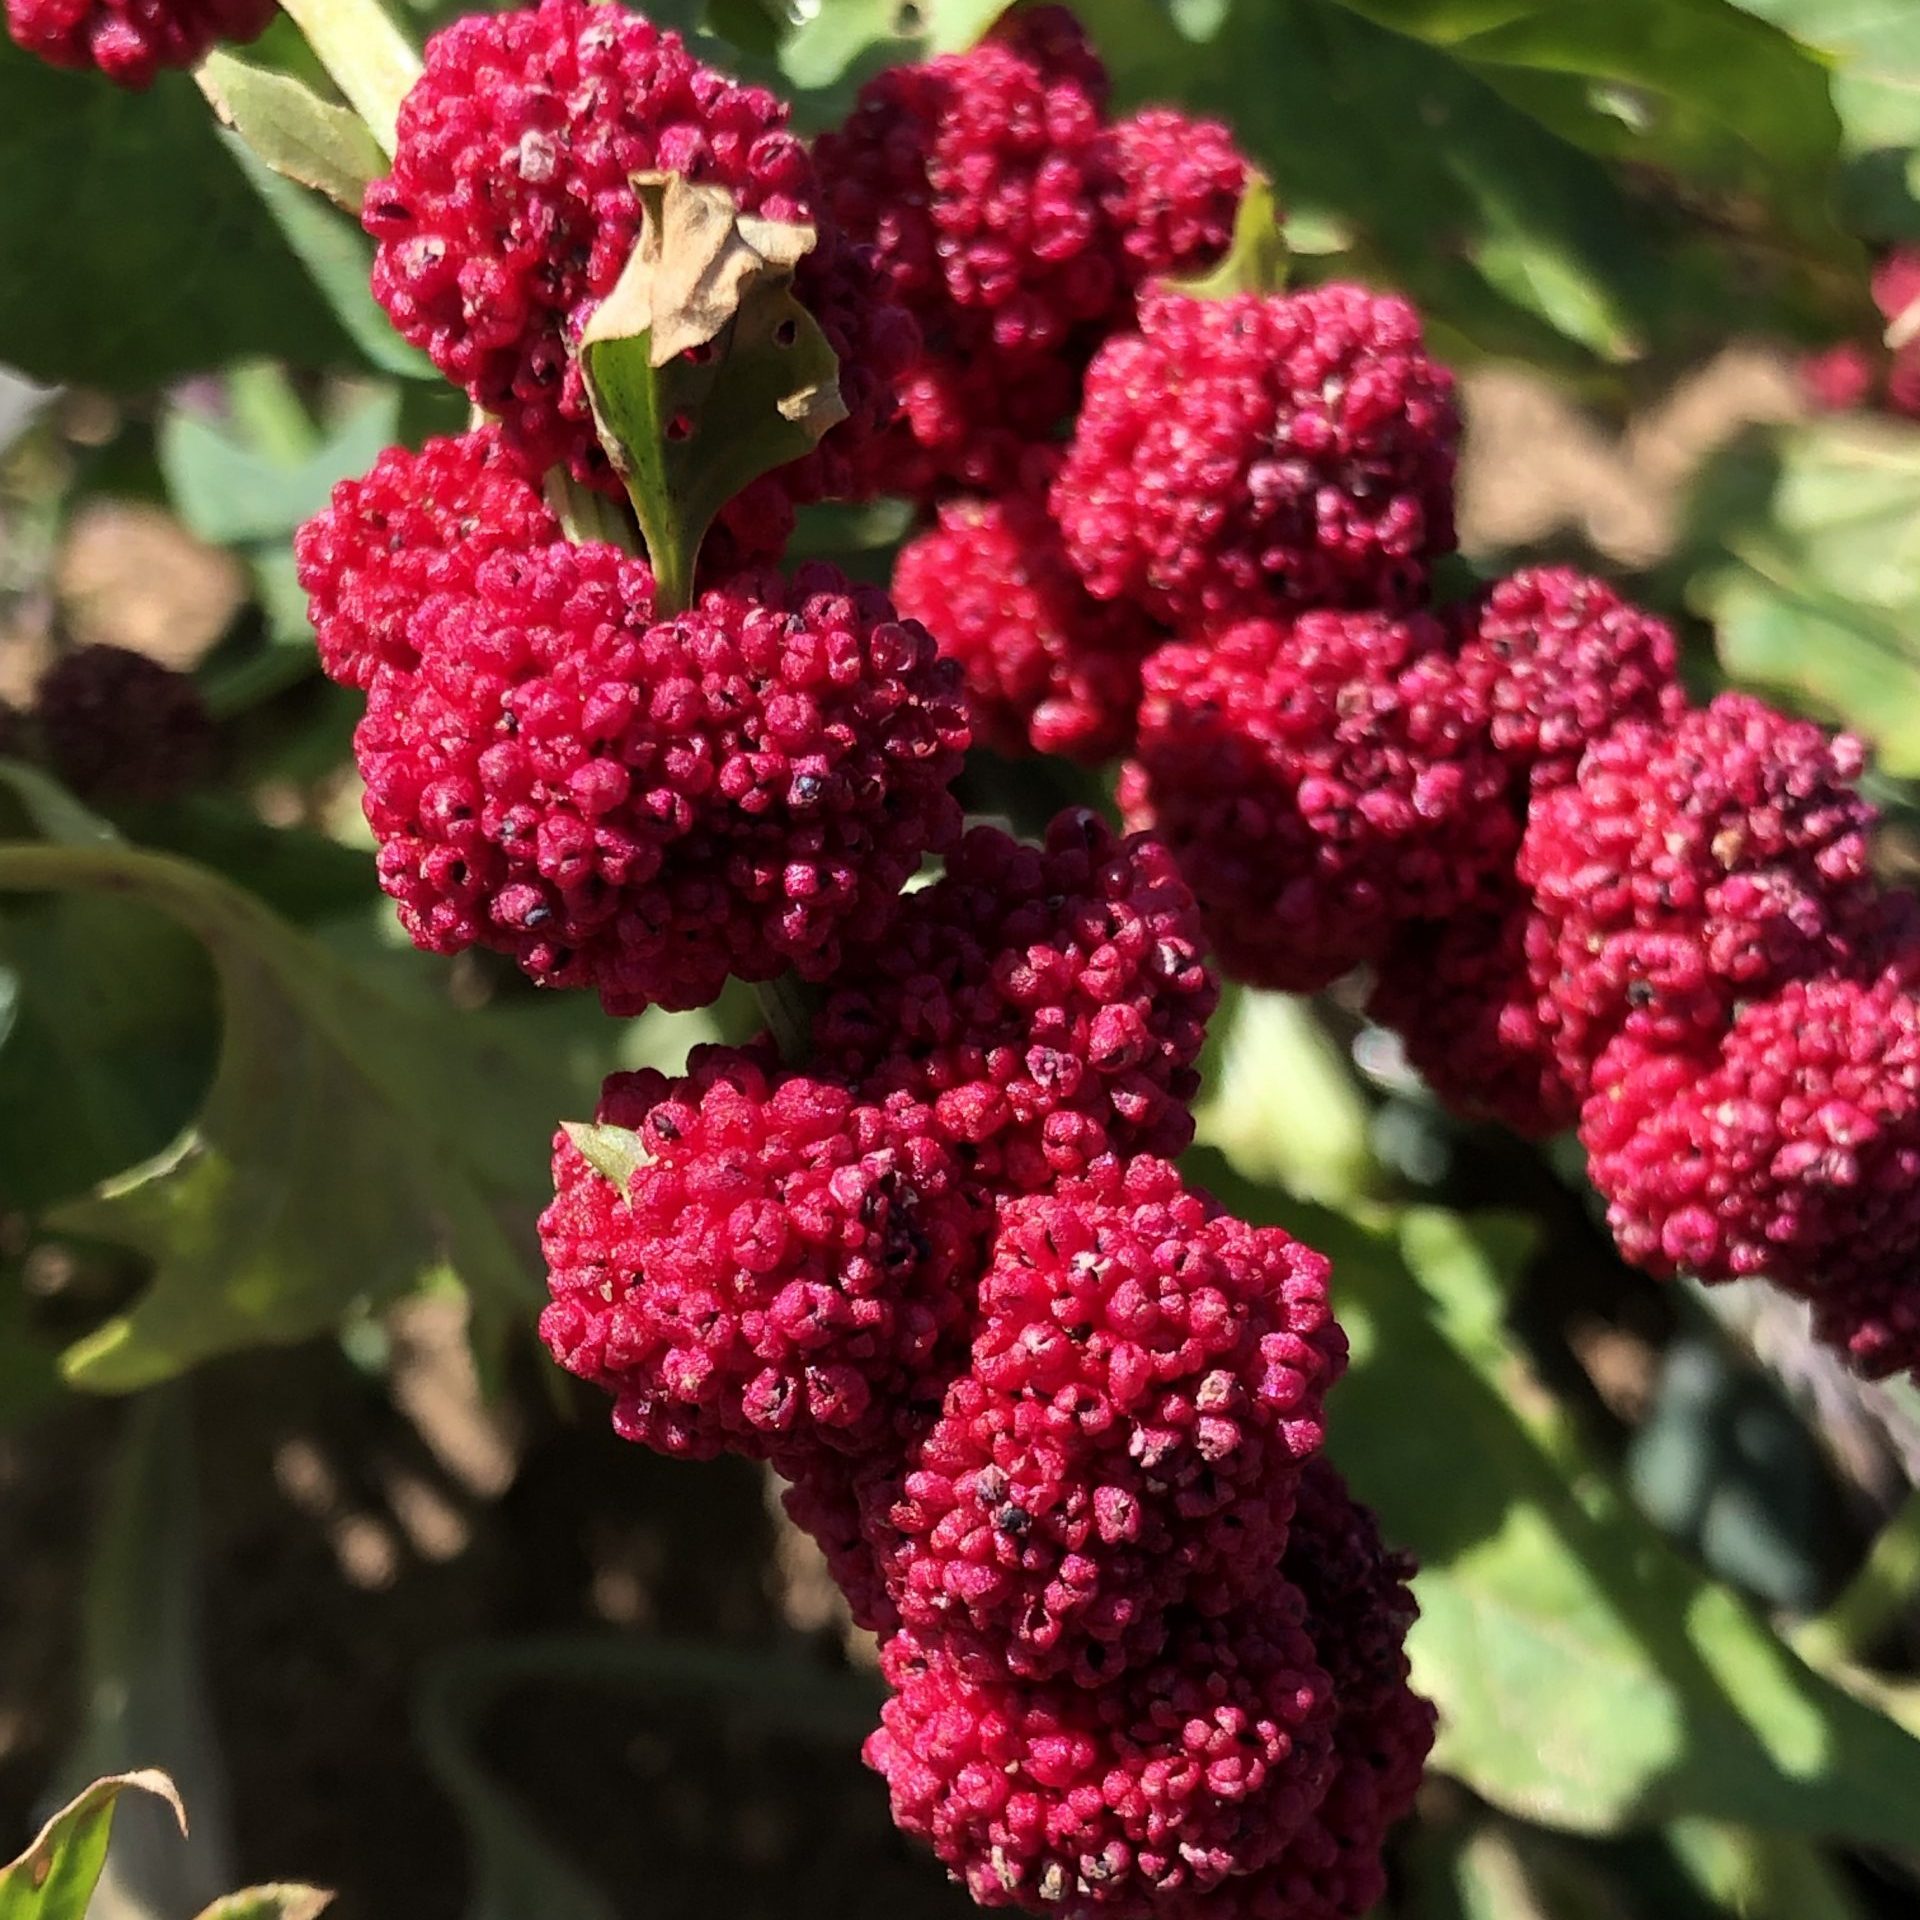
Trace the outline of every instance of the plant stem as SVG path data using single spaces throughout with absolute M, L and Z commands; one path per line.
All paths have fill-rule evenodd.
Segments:
M 809 1055 L 812 1015 L 804 988 L 790 972 L 772 981 L 754 983 L 754 993 L 768 1027 L 774 1038 L 783 1064 L 791 1068 L 803 1065 Z
M 394 151 L 398 109 L 422 70 L 418 53 L 377 0 L 283 0 L 284 9 L 304 35 L 317 58 L 390 158 Z
M 1808 1622 L 1794 1637 L 1796 1648 L 1816 1666 L 1824 1660 L 1863 1661 L 1879 1641 L 1920 1598 L 1920 1489 L 1915 1489 L 1880 1532 L 1860 1570 L 1825 1611 Z

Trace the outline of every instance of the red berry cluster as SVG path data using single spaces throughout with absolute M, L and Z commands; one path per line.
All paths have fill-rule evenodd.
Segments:
M 261 35 L 277 11 L 276 0 L 7 0 L 6 15 L 10 35 L 21 49 L 57 67 L 97 71 L 113 83 L 132 90 L 144 90 L 162 70 L 191 68 L 219 42 L 246 43 Z
M 611 1175 L 573 1130 L 555 1140 L 556 1199 L 541 1222 L 554 1294 L 541 1328 L 560 1363 L 611 1393 L 619 1432 L 673 1454 L 734 1452 L 770 1462 L 791 1481 L 790 1512 L 819 1539 L 859 1621 L 880 1633 L 892 1697 L 868 1749 L 903 1828 L 922 1837 L 982 1903 L 1069 1915 L 1361 1914 L 1380 1896 L 1384 1834 L 1412 1801 L 1434 1722 L 1406 1680 L 1407 1576 L 1321 1455 L 1325 1397 L 1346 1363 L 1323 1258 L 1277 1229 L 1247 1226 L 1188 1185 L 1167 1158 L 1190 1140 L 1194 1066 L 1216 990 L 1200 956 L 1196 908 L 1159 844 L 1070 811 L 1035 849 L 976 827 L 934 883 L 905 895 L 887 937 L 837 974 L 815 1012 L 802 1066 L 782 1065 L 767 1046 L 700 1049 L 683 1077 L 616 1075 L 598 1118 L 633 1147 Z
M 1859 746 L 1734 694 L 1692 709 L 1677 682 L 1673 634 L 1599 581 L 1560 567 L 1524 571 L 1461 605 L 1433 608 L 1430 567 L 1451 548 L 1458 425 L 1450 376 L 1430 360 L 1406 303 L 1351 287 L 1212 297 L 1162 284 L 1144 290 L 1093 355 L 1065 454 L 1030 454 L 996 497 L 948 501 L 898 561 L 898 592 L 964 669 L 983 739 L 1098 758 L 1126 742 L 1117 792 L 1129 825 L 1159 835 L 1197 896 L 1210 942 L 1230 976 L 1266 988 L 1311 992 L 1363 966 L 1374 972 L 1371 1006 L 1448 1103 L 1540 1135 L 1580 1122 L 1621 1249 L 1642 1266 L 1718 1280 L 1762 1273 L 1811 1300 L 1819 1330 L 1873 1372 L 1920 1365 L 1920 1298 L 1904 1276 L 1920 1247 L 1920 1215 L 1902 1197 L 1920 1154 L 1920 1089 L 1910 1049 L 1919 961 L 1911 904 L 1874 881 Z M 1013 56 L 992 46 L 973 57 L 989 98 Z M 875 101 L 908 97 L 922 81 L 910 74 L 876 82 Z M 950 91 L 975 67 L 941 64 Z M 1882 303 L 1911 298 L 1883 273 Z
M 144 654 L 114 645 L 92 644 L 61 654 L 38 678 L 30 708 L 18 711 L 0 702 L 0 757 L 40 759 L 75 793 L 92 802 L 158 803 L 182 796 L 212 771 L 216 745 L 213 720 L 192 677 Z
M 869 1748 L 897 1812 L 984 1901 L 1067 1915 L 1358 1914 L 1380 1894 L 1382 1842 L 1417 1787 L 1434 1717 L 1407 1684 L 1408 1575 L 1321 1456 L 1324 1398 L 1346 1362 L 1323 1259 L 1279 1230 L 1240 1223 L 1180 1177 L 1206 1024 L 1217 998 L 1193 894 L 1166 845 L 1069 809 L 1036 847 L 962 820 L 949 790 L 975 727 L 1009 750 L 1038 735 L 1096 760 L 1132 742 L 1143 660 L 1166 639 L 1154 616 L 1088 594 L 1049 506 L 1059 452 L 1025 445 L 1018 490 L 977 509 L 955 499 L 902 572 L 902 607 L 822 566 L 773 571 L 796 500 L 923 487 L 917 409 L 953 354 L 1003 353 L 1010 412 L 975 423 L 980 441 L 1041 440 L 1073 410 L 1080 371 L 1149 273 L 1219 254 L 1244 174 L 1224 135 L 1162 111 L 1108 127 L 1099 66 L 1066 15 L 1023 12 L 977 55 L 882 80 L 816 168 L 774 100 L 701 67 L 675 37 L 613 7 L 547 0 L 531 11 L 460 21 L 430 44 L 389 175 L 367 195 L 380 299 L 496 422 L 380 461 L 300 533 L 296 553 L 327 672 L 367 694 L 356 746 L 383 882 L 420 945 L 504 951 L 541 985 L 594 987 L 613 1013 L 706 1004 L 730 977 L 812 983 L 800 1031 L 607 1081 L 595 1122 L 556 1137 L 543 1336 L 560 1364 L 610 1393 L 620 1434 L 675 1456 L 743 1455 L 778 1467 L 862 1621 L 881 1633 L 895 1695 Z M 691 606 L 669 607 L 649 567 L 614 544 L 569 538 L 542 490 L 543 467 L 609 482 L 573 349 L 636 239 L 636 169 L 723 183 L 746 209 L 819 223 L 798 287 L 838 351 L 853 418 L 733 505 Z M 1404 652 L 1410 740 L 1462 731 L 1420 682 L 1419 640 L 1386 625 L 1327 636 L 1326 702 L 1377 653 Z M 884 232 L 855 220 L 860 154 L 922 179 L 884 192 Z M 1018 392 L 1051 365 L 1047 418 Z M 955 637 L 943 660 L 920 609 Z
M 1104 338 L 1131 321 L 1137 289 L 1152 276 L 1203 269 L 1224 254 L 1248 170 L 1225 128 L 1158 107 L 1116 124 L 1107 117 L 1108 76 L 1077 23 L 1062 7 L 1041 6 L 1014 11 L 973 51 L 886 71 L 865 85 L 846 124 L 818 141 L 816 154 L 827 210 L 847 235 L 872 247 L 896 298 L 914 315 L 922 335 L 885 462 L 888 490 L 928 498 L 956 487 L 1000 494 L 1014 482 L 1030 449 L 1049 443 L 1077 409 L 1081 373 Z

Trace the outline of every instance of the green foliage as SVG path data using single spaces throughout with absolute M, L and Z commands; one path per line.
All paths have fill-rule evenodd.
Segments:
M 1920 431 L 1902 422 L 1842 417 L 1751 434 L 1719 457 L 1697 487 L 1682 555 L 1675 563 L 1693 611 L 1713 623 L 1721 661 L 1733 678 L 1779 694 L 1857 729 L 1873 746 L 1884 771 L 1908 779 L 1920 772 Z
M 129 1789 L 156 1795 L 170 1804 L 184 1833 L 187 1816 L 172 1783 L 164 1773 L 146 1770 L 98 1779 L 50 1820 L 25 1855 L 0 1870 L 0 1920 L 84 1920 L 106 1858 L 116 1802 Z
M 244 147 L 278 175 L 320 192 L 349 212 L 358 214 L 367 185 L 386 171 L 386 156 L 365 123 L 348 109 L 329 104 L 296 79 L 216 50 L 201 64 L 196 78 L 223 123 L 237 133 Z
M 1201 1154 L 1193 1171 L 1245 1216 L 1284 1225 L 1334 1260 L 1336 1307 L 1353 1343 L 1353 1367 L 1332 1401 L 1331 1450 L 1392 1537 L 1419 1555 L 1422 1616 L 1412 1640 L 1417 1682 L 1441 1708 L 1437 1763 L 1506 1811 L 1575 1832 L 1612 1833 L 1685 1815 L 1896 1847 L 1909 1837 L 1920 1794 L 1920 1741 L 1804 1666 L 1743 1600 L 1696 1571 L 1641 1517 L 1540 1380 L 1506 1326 L 1507 1286 L 1531 1244 L 1524 1223 L 1417 1209 L 1366 1223 L 1248 1186 Z
M 635 177 L 646 220 L 620 280 L 590 318 L 581 341 L 581 361 L 602 443 L 630 493 L 666 612 L 690 605 L 700 547 L 718 510 L 760 475 L 806 454 L 847 413 L 838 388 L 836 357 L 822 330 L 793 293 L 793 268 L 814 243 L 811 228 L 741 216 L 728 193 L 673 175 Z
M 87 74 L 56 72 L 0 38 L 0 251 L 0 360 L 41 381 L 78 380 L 114 390 L 136 390 L 246 354 L 271 354 L 309 365 L 352 365 L 357 351 L 225 153 L 206 105 L 185 75 L 163 75 L 146 95 L 130 95 Z

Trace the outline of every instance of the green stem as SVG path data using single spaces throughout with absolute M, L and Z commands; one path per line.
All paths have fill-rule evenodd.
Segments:
M 810 1052 L 812 1013 L 805 990 L 792 974 L 785 974 L 774 980 L 754 983 L 754 992 L 767 1026 L 775 1040 L 782 1063 L 790 1068 L 804 1065 Z
M 398 108 L 422 70 L 419 54 L 377 0 L 283 0 L 284 10 L 307 39 L 310 48 L 389 157 L 395 151 Z
M 1912 1608 L 1920 1594 L 1920 1489 L 1915 1490 L 1880 1532 L 1860 1570 L 1825 1611 L 1808 1622 L 1794 1637 L 1797 1649 L 1816 1666 L 1827 1660 L 1858 1662 L 1866 1658 L 1888 1631 Z

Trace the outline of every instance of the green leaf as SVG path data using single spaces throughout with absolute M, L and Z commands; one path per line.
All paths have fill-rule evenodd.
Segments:
M 808 452 L 847 413 L 836 380 L 837 362 L 822 330 L 792 293 L 793 267 L 815 243 L 812 228 L 741 215 L 727 190 L 694 184 L 680 175 L 641 174 L 633 182 L 643 208 L 643 229 L 621 277 L 586 325 L 579 351 L 602 443 L 629 490 L 667 613 L 690 605 L 700 545 L 718 510 L 757 477 Z
M 1731 1591 L 1699 1574 L 1638 1512 L 1536 1376 L 1505 1326 L 1508 1278 L 1525 1258 L 1532 1236 L 1524 1223 L 1417 1209 L 1367 1225 L 1236 1182 L 1222 1161 L 1200 1153 L 1191 1171 L 1247 1217 L 1277 1221 L 1333 1259 L 1336 1307 L 1353 1343 L 1353 1367 L 1332 1401 L 1331 1447 L 1361 1497 L 1378 1509 L 1386 1534 L 1419 1555 L 1421 1618 L 1410 1641 L 1417 1683 L 1441 1708 L 1437 1762 L 1499 1808 L 1546 1825 L 1599 1834 L 1692 1816 L 1894 1847 L 1910 1845 L 1920 1790 L 1920 1741 L 1812 1671 Z
M 310 456 L 290 459 L 276 449 L 224 430 L 201 412 L 175 407 L 167 413 L 158 435 L 158 455 L 172 503 L 192 531 L 213 544 L 280 543 L 305 520 L 325 506 L 336 481 L 363 473 L 397 437 L 398 398 L 390 389 L 373 392 L 355 403 Z
M 332 80 L 365 123 L 384 153 L 393 153 L 399 107 L 421 72 L 420 58 L 379 0 L 283 0 L 283 6 Z
M 186 1845 L 149 1803 L 134 1803 L 117 1821 L 98 1895 L 102 1911 L 173 1915 L 198 1907 L 232 1882 L 232 1836 L 224 1766 L 214 1719 L 200 1596 L 203 1549 L 190 1407 L 183 1389 L 162 1389 L 140 1396 L 127 1411 L 91 1537 L 83 1600 L 80 1686 L 81 1725 L 60 1771 L 67 1784 L 121 1771 L 137 1761 L 160 1766 L 195 1812 Z
M 1012 0 L 885 0 L 823 0 L 786 39 L 780 62 L 788 80 L 802 90 L 823 88 L 875 68 L 965 50 L 984 36 Z
M 191 1118 L 211 1079 L 218 1027 L 214 977 L 198 944 L 168 920 L 135 901 L 103 897 L 0 898 L 0 1206 L 34 1210 L 85 1191 L 99 1181 L 159 1151 Z M 34 831 L 46 820 L 70 831 L 98 832 L 98 824 L 47 778 L 15 766 L 4 770 L 0 810 L 20 813 L 18 795 L 31 793 Z
M 1669 1842 L 1683 1873 L 1721 1911 L 1739 1916 L 1741 1920 L 1866 1920 L 1866 1912 L 1841 1866 L 1796 1836 L 1753 1832 L 1704 1821 L 1680 1821 L 1669 1828 Z
M 1899 777 L 1920 774 L 1920 443 L 1920 430 L 1894 421 L 1838 418 L 1751 434 L 1720 455 L 1698 481 L 1679 561 L 1689 605 L 1715 625 L 1721 661 L 1734 678 L 1764 690 L 1780 692 L 1856 729 L 1874 745 L 1882 769 Z
M 1535 21 L 1541 45 L 1451 45 L 1438 31 L 1460 8 L 1353 7 L 1336 0 L 1231 0 L 1189 40 L 1158 0 L 1111 0 L 1089 16 L 1125 105 L 1176 96 L 1188 110 L 1221 114 L 1272 180 L 1281 203 L 1352 234 L 1355 250 L 1343 269 L 1398 284 L 1420 304 L 1444 350 L 1498 351 L 1561 364 L 1618 363 L 1713 342 L 1760 316 L 1805 331 L 1833 307 L 1836 264 L 1857 276 L 1859 253 L 1823 216 L 1819 190 L 1834 138 L 1817 67 L 1789 44 L 1714 0 L 1661 5 L 1641 61 L 1666 48 L 1670 85 L 1693 87 L 1686 125 L 1710 129 L 1727 113 L 1765 149 L 1732 132 L 1709 152 L 1727 178 L 1743 180 L 1784 169 L 1779 196 L 1742 202 L 1759 226 L 1738 262 L 1726 236 L 1645 190 L 1645 177 L 1669 157 L 1651 131 L 1637 147 L 1616 118 L 1587 104 L 1610 84 L 1608 62 L 1580 36 L 1604 37 L 1604 4 L 1531 7 L 1518 0 L 1471 9 L 1482 24 Z M 1774 125 L 1748 67 L 1791 86 Z M 1747 57 L 1718 93 L 1714 61 L 1735 41 Z M 1407 32 L 1366 15 L 1392 16 Z
M 638 1133 L 628 1129 L 602 1123 L 562 1122 L 563 1128 L 572 1143 L 595 1171 L 612 1184 L 624 1198 L 628 1193 L 634 1176 L 652 1161 Z
M 350 111 L 328 103 L 292 77 L 253 65 L 216 48 L 195 71 L 198 84 L 219 117 L 261 161 L 279 175 L 323 194 L 354 216 L 359 214 L 367 185 L 386 171 L 385 156 L 364 122 Z
M 256 1887 L 222 1897 L 204 1909 L 197 1920 L 315 1920 L 332 1905 L 334 1894 L 302 1884 L 274 1884 Z
M 123 1792 L 136 1790 L 158 1796 L 172 1807 L 183 1834 L 186 1830 L 186 1815 L 170 1778 L 155 1770 L 143 1770 L 97 1780 L 51 1819 L 25 1854 L 0 1871 L 0 1920 L 83 1920 L 105 1861 L 116 1801 Z
M 349 1313 L 388 1303 L 449 1266 L 472 1292 L 476 1316 L 495 1332 L 530 1312 L 537 1293 L 531 1238 L 552 1116 L 580 1100 L 579 1085 L 555 1062 L 521 1056 L 497 1025 L 439 1004 L 394 999 L 223 878 L 183 860 L 125 847 L 12 847 L 0 849 L 0 891 L 114 892 L 165 912 L 204 942 L 219 973 L 225 1018 L 217 1075 L 196 1126 L 157 1160 L 55 1215 L 56 1227 L 119 1241 L 152 1257 L 152 1285 L 130 1308 L 69 1351 L 64 1368 L 75 1385 L 103 1392 L 129 1392 L 235 1348 L 297 1341 L 331 1328 Z
M 43 382 L 77 381 L 115 391 L 137 390 L 250 354 L 275 355 L 308 365 L 353 364 L 355 350 L 227 157 L 212 117 L 188 76 L 165 73 L 138 96 L 100 82 L 98 76 L 58 71 L 28 56 L 0 34 L 0 316 L 0 360 Z
M 241 174 L 346 337 L 370 368 L 415 382 L 440 383 L 441 376 L 426 355 L 402 340 L 373 296 L 370 281 L 373 246 L 358 222 L 272 170 L 237 135 L 222 132 L 220 137 Z
M 35 1337 L 30 1327 L 27 1299 L 16 1262 L 0 1265 L 0 1434 L 23 1427 L 61 1398 L 63 1388 L 54 1351 Z
M 1176 283 L 1183 291 L 1202 298 L 1219 298 L 1239 294 L 1275 294 L 1286 290 L 1290 258 L 1280 210 L 1270 180 L 1256 171 L 1248 180 L 1236 212 L 1231 244 L 1227 255 L 1208 274 Z

